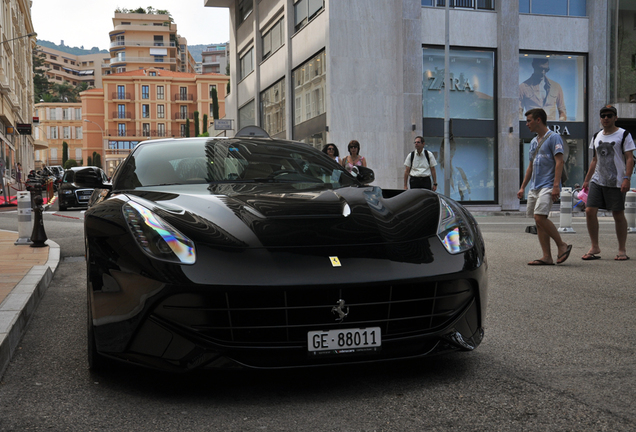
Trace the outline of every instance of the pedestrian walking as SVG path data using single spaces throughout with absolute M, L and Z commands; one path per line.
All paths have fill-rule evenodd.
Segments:
M 404 187 L 405 191 L 409 185 L 411 189 L 418 188 L 422 188 L 436 191 L 437 187 L 436 172 L 435 167 L 437 163 L 433 153 L 424 148 L 425 142 L 423 137 L 417 136 L 414 141 L 415 150 L 408 154 L 404 163 L 405 168 L 404 177 Z
M 531 187 L 527 199 L 527 216 L 534 218 L 537 230 L 537 234 L 543 254 L 541 258 L 530 261 L 527 265 L 554 265 L 551 250 L 550 239 L 554 241 L 557 247 L 557 264 L 563 264 L 569 257 L 572 247 L 563 241 L 556 227 L 548 217 L 552 203 L 560 199 L 561 177 L 563 170 L 563 143 L 560 136 L 547 128 L 546 122 L 547 118 L 546 112 L 541 108 L 535 108 L 526 112 L 526 126 L 537 135 L 531 142 L 529 156 L 530 162 L 526 171 L 523 182 L 517 195 L 520 200 L 523 198 L 526 186 L 530 183 Z
M 608 105 L 600 109 L 600 119 L 602 130 L 596 133 L 592 139 L 589 148 L 593 150 L 593 156 L 583 184 L 583 189 L 589 189 L 586 207 L 586 221 L 591 243 L 591 247 L 582 259 L 586 261 L 600 259 L 598 209 L 603 208 L 612 211 L 618 243 L 618 252 L 614 259 L 618 261 L 624 261 L 630 259 L 626 252 L 626 244 L 628 228 L 624 210 L 625 206 L 625 197 L 630 188 L 630 182 L 634 167 L 634 161 L 633 152 L 636 147 L 631 134 L 616 125 L 617 118 L 617 111 L 615 107 Z

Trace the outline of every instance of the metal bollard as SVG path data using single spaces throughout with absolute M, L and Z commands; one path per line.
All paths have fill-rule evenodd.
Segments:
M 34 211 L 34 223 L 31 240 L 34 243 L 29 246 L 32 247 L 46 247 L 45 241 L 48 239 L 45 232 L 43 224 L 43 219 L 42 215 L 43 207 L 42 208 L 43 198 L 38 194 L 34 199 L 35 204 Z
M 575 233 L 575 231 L 572 227 L 572 188 L 566 187 L 568 188 L 562 188 L 561 193 L 560 218 L 560 226 L 558 229 L 559 232 L 566 233 Z
M 14 244 L 17 245 L 29 245 L 33 243 L 30 238 L 30 234 L 32 231 L 32 214 L 30 192 L 24 192 L 22 191 L 17 193 L 18 221 L 18 233 L 19 237 Z
M 636 233 L 636 192 L 633 190 L 631 190 L 626 193 L 625 211 L 625 215 L 627 220 L 628 228 L 628 233 Z

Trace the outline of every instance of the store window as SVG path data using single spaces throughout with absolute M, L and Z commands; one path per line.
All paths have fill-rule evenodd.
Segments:
M 285 79 L 283 78 L 261 93 L 261 103 L 260 107 L 261 123 L 261 127 L 271 136 L 279 134 L 285 131 Z
M 522 52 L 519 56 L 519 120 L 520 142 L 520 183 L 529 164 L 530 145 L 534 135 L 527 129 L 525 112 L 534 108 L 543 108 L 547 115 L 548 128 L 561 136 L 563 143 L 563 156 L 568 178 L 563 186 L 575 188 L 583 184 L 587 161 L 587 129 L 585 103 L 587 88 L 586 57 L 581 55 L 556 54 L 552 53 Z
M 521 53 L 519 59 L 519 119 L 525 121 L 525 112 L 533 108 L 543 108 L 546 112 L 549 121 L 585 121 L 585 101 L 586 87 L 585 74 L 586 60 L 584 56 L 554 54 L 550 53 Z
M 496 153 L 495 101 L 495 56 L 494 51 L 450 49 L 450 76 L 451 86 L 449 93 L 450 116 L 451 122 L 450 131 L 448 167 L 449 171 L 446 176 L 445 148 L 443 139 L 444 133 L 444 84 L 445 62 L 443 49 L 423 47 L 423 130 L 426 131 L 425 142 L 426 148 L 434 154 L 438 162 L 437 170 L 438 191 L 443 194 L 446 190 L 446 182 L 448 177 L 450 197 L 461 202 L 479 202 L 490 203 L 495 202 L 497 190 L 496 175 Z

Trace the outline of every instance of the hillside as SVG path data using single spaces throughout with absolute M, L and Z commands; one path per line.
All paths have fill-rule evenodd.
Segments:
M 71 47 L 64 45 L 59 45 L 49 41 L 37 39 L 37 44 L 41 46 L 50 48 L 70 54 L 77 55 L 81 55 L 102 53 L 106 54 L 109 52 L 106 50 L 100 50 L 97 46 L 90 49 L 86 49 L 82 46 L 83 47 Z
M 94 47 L 89 50 L 83 47 L 71 47 L 64 45 L 59 45 L 49 41 L 43 40 L 38 40 L 37 43 L 42 46 L 50 48 L 67 53 L 75 55 L 80 55 L 101 53 L 106 54 L 109 52 L 106 50 L 101 50 L 97 47 Z M 194 58 L 196 62 L 202 62 L 202 53 L 208 45 L 204 44 L 200 44 L 198 45 L 188 45 L 188 49 Z

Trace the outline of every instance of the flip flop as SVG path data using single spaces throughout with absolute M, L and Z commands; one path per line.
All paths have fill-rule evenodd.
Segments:
M 572 249 L 572 245 L 567 245 L 567 249 L 566 250 L 563 254 L 559 255 L 557 260 L 557 264 L 561 264 L 565 262 L 568 258 Z
M 595 260 L 602 259 L 600 258 L 602 257 L 592 253 L 586 253 L 582 258 L 582 260 Z
M 617 261 L 625 261 L 630 259 L 630 257 L 625 255 L 617 255 L 614 259 Z
M 528 265 L 535 266 L 541 266 L 550 265 L 554 265 L 554 263 L 549 263 L 545 261 L 538 259 L 528 263 Z

